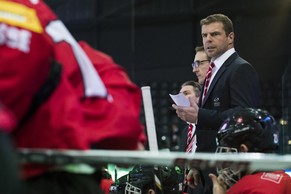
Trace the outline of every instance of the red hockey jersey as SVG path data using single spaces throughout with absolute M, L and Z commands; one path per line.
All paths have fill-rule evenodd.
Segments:
M 143 128 L 139 121 L 140 100 L 140 90 L 129 79 L 123 69 L 115 64 L 108 56 L 93 49 L 84 43 L 81 43 L 82 48 L 77 44 L 54 14 L 42 1 L 15 0 L 0 1 L 0 24 L 0 101 L 12 111 L 19 123 L 13 133 L 13 139 L 18 147 L 29 148 L 74 149 L 89 149 L 93 143 L 95 148 L 110 149 L 135 149 L 137 142 L 144 141 Z M 56 60 L 61 66 L 57 83 L 49 93 L 30 115 L 26 115 L 42 97 L 36 95 L 52 80 L 49 80 L 52 67 Z M 32 176 L 41 173 L 44 169 L 34 165 L 26 169 L 25 176 Z M 106 82 L 104 86 L 102 79 Z M 112 98 L 112 102 L 107 100 Z
M 287 174 L 282 171 L 277 171 L 273 172 L 261 172 L 244 176 L 241 180 L 240 180 L 233 186 L 227 191 L 227 194 L 273 194 L 277 193 L 284 194 L 289 194 L 291 190 L 291 177 Z

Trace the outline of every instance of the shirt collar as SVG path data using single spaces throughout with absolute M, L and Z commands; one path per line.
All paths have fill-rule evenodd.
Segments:
M 215 65 L 215 66 L 218 70 L 223 64 L 235 51 L 235 50 L 236 49 L 232 48 L 228 50 L 220 56 L 213 61 Z

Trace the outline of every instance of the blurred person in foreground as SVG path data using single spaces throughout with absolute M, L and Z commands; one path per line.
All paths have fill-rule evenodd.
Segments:
M 64 25 L 46 4 L 40 0 L 8 0 L 0 2 L 0 100 L 11 112 L 15 116 L 16 126 L 10 132 L 11 139 L 17 148 L 76 150 L 87 150 L 92 148 L 113 149 L 139 149 L 143 130 L 139 122 L 140 94 L 139 88 L 134 85 L 128 78 L 124 70 L 113 63 L 110 57 L 91 48 L 86 44 L 75 40 Z M 96 180 L 95 167 L 85 164 L 51 165 L 30 163 L 21 166 L 21 177 L 32 192 L 53 194 L 62 193 L 73 194 L 83 192 L 96 194 L 101 191 Z M 103 76 L 98 74 L 98 67 Z M 116 96 L 123 96 L 122 101 Z M 124 112 L 124 107 L 131 111 Z M 104 126 L 111 126 L 109 130 Z M 128 103 L 130 98 L 132 103 Z M 108 143 L 114 142 L 114 145 Z
M 224 153 L 226 152 L 235 156 L 236 153 L 278 153 L 279 149 L 279 132 L 275 120 L 266 110 L 247 108 L 231 115 L 223 124 L 219 130 L 217 135 L 218 143 L 217 153 Z M 217 169 L 218 173 L 218 177 L 213 174 L 209 175 L 213 182 L 213 194 L 272 194 L 276 193 L 285 194 L 289 194 L 291 190 L 291 177 L 281 169 L 274 171 L 266 171 L 265 169 L 247 170 L 236 169 L 230 166 L 218 166 Z

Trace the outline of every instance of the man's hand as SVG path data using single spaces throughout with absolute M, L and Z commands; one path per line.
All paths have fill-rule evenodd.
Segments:
M 213 194 L 226 194 L 227 188 L 222 179 L 219 178 L 215 175 L 211 173 L 210 172 L 209 176 L 211 179 L 213 183 Z
M 193 189 L 195 189 L 197 187 L 201 180 L 200 177 L 200 172 L 196 169 L 192 168 L 187 175 L 187 182 L 189 187 Z
M 139 141 L 138 141 L 136 150 L 144 151 L 145 149 L 145 147 L 143 143 Z
M 198 113 L 199 108 L 195 101 L 194 97 L 189 97 L 190 105 L 190 107 L 180 106 L 175 105 L 177 104 L 173 104 L 172 106 L 176 111 L 178 117 L 187 122 L 193 123 L 197 123 Z

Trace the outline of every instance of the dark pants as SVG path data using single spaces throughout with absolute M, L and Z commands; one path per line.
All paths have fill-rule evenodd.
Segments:
M 84 194 L 82 193 L 91 194 L 103 194 L 103 192 L 99 186 L 98 179 L 94 175 L 78 174 L 71 173 L 59 171 L 53 171 L 55 172 L 50 172 L 27 180 L 26 183 L 29 190 L 34 194 Z
M 25 192 L 25 188 L 24 190 L 23 184 L 20 178 L 20 171 L 16 155 L 15 148 L 13 147 L 9 137 L 4 133 L 3 134 L 0 130 L 0 189 L 0 193 L 11 194 L 24 194 Z

